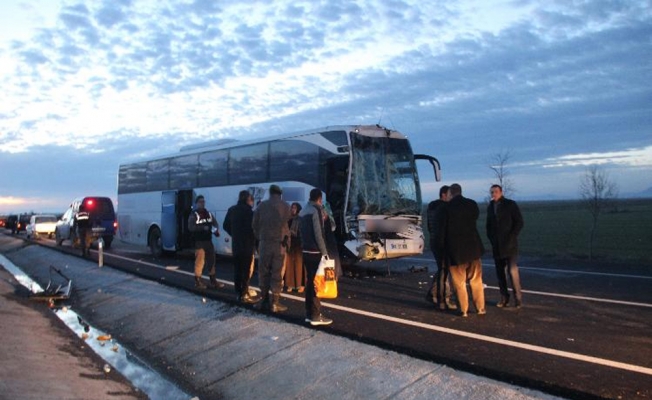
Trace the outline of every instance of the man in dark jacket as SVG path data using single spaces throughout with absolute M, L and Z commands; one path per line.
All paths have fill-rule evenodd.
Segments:
M 454 311 L 457 307 L 451 297 L 451 289 L 449 283 L 449 272 L 448 267 L 444 262 L 444 249 L 438 245 L 440 241 L 438 237 L 442 218 L 444 214 L 444 209 L 448 201 L 448 194 L 449 186 L 445 185 L 440 188 L 438 199 L 429 203 L 427 211 L 427 225 L 430 236 L 430 247 L 436 261 L 437 271 L 434 276 L 430 287 L 426 295 L 427 302 L 434 302 L 440 310 L 450 309 Z
M 322 200 L 322 191 L 316 188 L 311 190 L 309 200 L 309 204 L 300 212 L 300 235 L 303 248 L 303 258 L 306 271 L 306 287 L 305 294 L 306 322 L 314 326 L 319 325 L 328 325 L 332 323 L 332 320 L 325 317 L 321 314 L 321 306 L 319 298 L 316 295 L 314 280 L 322 257 L 328 257 L 328 252 L 326 244 L 326 235 L 324 225 L 324 220 L 328 217 L 323 209 Z
M 287 307 L 280 303 L 284 260 L 286 253 L 286 249 L 289 244 L 290 234 L 288 223 L 291 217 L 290 205 L 282 199 L 282 189 L 273 183 L 269 190 L 270 195 L 268 200 L 262 202 L 257 208 L 254 213 L 252 225 L 255 237 L 259 240 L 259 283 L 261 288 L 262 300 L 261 309 L 276 313 L 286 311 Z M 272 300 L 270 304 L 269 292 L 270 288 L 272 292 Z
M 195 281 L 195 287 L 199 289 L 205 289 L 206 285 L 202 281 L 202 273 L 207 264 L 209 267 L 209 275 L 211 287 L 216 289 L 225 286 L 216 280 L 216 273 L 215 262 L 216 258 L 214 246 L 212 242 L 212 235 L 219 237 L 219 228 L 218 223 L 213 214 L 205 208 L 205 199 L 203 195 L 198 195 L 195 201 L 195 210 L 189 215 L 188 229 L 193 235 L 195 246 L 195 263 L 194 267 Z
M 524 225 L 523 219 L 518 205 L 512 200 L 504 198 L 501 185 L 492 185 L 490 191 L 492 199 L 487 210 L 486 231 L 491 244 L 501 296 L 501 300 L 497 303 L 497 307 L 508 307 L 510 298 L 507 286 L 507 274 L 509 276 L 513 291 L 516 307 L 520 308 L 522 304 L 521 284 L 517 265 L 518 247 L 518 236 Z
M 249 191 L 244 190 L 240 192 L 237 204 L 228 209 L 223 225 L 224 230 L 231 236 L 231 240 L 234 265 L 234 288 L 238 297 L 238 301 L 248 304 L 256 303 L 259 300 L 252 298 L 249 294 L 250 267 L 253 260 L 255 244 L 255 239 L 252 226 L 253 216 L 253 208 L 254 200 Z
M 478 314 L 483 316 L 486 312 L 485 308 L 484 291 L 482 279 L 482 266 L 480 258 L 484 250 L 476 225 L 479 214 L 479 209 L 476 202 L 462 196 L 462 187 L 458 184 L 451 184 L 449 191 L 449 202 L 446 206 L 440 229 L 439 244 L 445 249 L 444 258 L 448 263 L 452 280 L 460 307 L 461 317 L 467 317 L 468 307 L 468 293 L 466 287 L 467 280 L 470 286 L 474 305 Z

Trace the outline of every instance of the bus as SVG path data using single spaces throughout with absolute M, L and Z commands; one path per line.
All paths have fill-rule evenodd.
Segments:
M 155 257 L 165 252 L 173 252 L 192 247 L 192 239 L 187 222 L 196 196 L 200 194 L 206 198 L 206 206 L 222 225 L 227 209 L 236 203 L 239 191 L 248 190 L 253 194 L 256 204 L 269 197 L 268 188 L 272 183 L 282 187 L 284 201 L 307 204 L 310 189 L 319 188 L 325 201 L 329 203 L 336 226 L 335 234 L 341 259 L 348 264 L 363 260 L 387 259 L 422 254 L 424 247 L 422 224 L 422 198 L 416 162 L 422 160 L 429 162 L 437 182 L 441 179 L 439 161 L 430 155 L 414 154 L 406 136 L 397 131 L 377 125 L 334 126 L 248 141 L 225 139 L 183 147 L 178 153 L 139 162 L 120 165 L 118 176 L 118 215 L 119 239 L 124 242 L 148 247 Z M 213 239 L 216 251 L 220 255 L 232 255 L 230 237 L 222 231 L 221 236 Z

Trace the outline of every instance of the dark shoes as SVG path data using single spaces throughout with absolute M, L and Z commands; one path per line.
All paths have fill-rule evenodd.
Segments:
M 509 298 L 501 298 L 501 299 L 496 305 L 496 307 L 500 308 L 504 308 L 509 307 Z
M 280 303 L 280 294 L 273 294 L 272 297 L 272 303 L 270 307 L 270 311 L 273 313 L 277 313 L 287 311 L 288 308 Z
M 313 326 L 326 325 L 330 325 L 333 321 L 333 320 L 326 318 L 321 313 L 318 317 L 312 318 L 306 318 L 305 321 L 306 322 Z
M 515 303 L 515 305 L 516 309 L 520 309 L 522 306 L 522 302 L 520 300 L 516 300 Z
M 215 289 L 222 288 L 225 286 L 223 283 L 217 281 L 216 276 L 214 275 L 209 275 L 210 283 L 211 288 Z
M 207 288 L 207 286 L 202 282 L 202 278 L 196 276 L 195 279 L 195 288 L 199 289 L 203 289 L 202 290 Z

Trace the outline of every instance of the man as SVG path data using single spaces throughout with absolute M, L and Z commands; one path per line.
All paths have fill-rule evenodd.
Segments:
M 193 235 L 195 243 L 195 263 L 194 267 L 195 281 L 195 287 L 199 289 L 206 289 L 206 285 L 202 281 L 202 274 L 206 265 L 210 266 L 209 272 L 210 286 L 215 289 L 225 286 L 216 280 L 215 256 L 215 249 L 211 239 L 213 235 L 219 238 L 219 227 L 218 223 L 212 214 L 205 207 L 205 199 L 203 195 L 198 195 L 195 201 L 195 210 L 189 215 L 188 228 Z
M 74 216 L 74 229 L 76 230 L 76 234 L 79 240 L 80 245 L 82 249 L 82 256 L 86 258 L 89 254 L 89 249 L 92 241 L 91 234 L 91 228 L 90 213 L 86 211 L 84 206 L 82 203 L 79 207 L 78 212 Z
M 426 295 L 427 302 L 434 302 L 440 310 L 456 310 L 457 308 L 451 297 L 451 289 L 449 283 L 449 270 L 443 259 L 444 249 L 439 246 L 439 229 L 446 204 L 448 201 L 448 194 L 449 186 L 445 185 L 440 188 L 439 195 L 439 199 L 429 203 L 427 211 L 427 225 L 430 236 L 430 247 L 436 261 L 437 269 L 430 287 Z
M 282 191 L 280 187 L 274 184 L 269 187 L 269 199 L 261 203 L 254 212 L 252 226 L 255 237 L 259 242 L 259 283 L 261 288 L 262 298 L 261 309 L 276 313 L 286 311 L 287 307 L 280 303 L 280 298 L 282 287 L 283 268 L 286 248 L 289 244 L 290 233 L 288 223 L 291 216 L 290 206 L 282 198 Z M 270 288 L 272 292 L 272 299 L 271 304 L 269 294 Z
M 306 321 L 312 325 L 328 325 L 332 323 L 332 320 L 324 317 L 321 313 L 321 306 L 319 298 L 316 295 L 316 290 L 314 285 L 314 281 L 321 258 L 328 256 L 324 223 L 325 216 L 323 208 L 322 193 L 320 189 L 315 188 L 310 191 L 309 204 L 300 212 L 300 235 L 303 248 L 303 258 L 306 271 L 306 286 L 305 295 Z
M 519 208 L 515 201 L 505 198 L 501 185 L 492 185 L 490 191 L 492 199 L 487 210 L 486 231 L 491 244 L 501 296 L 501 300 L 496 305 L 500 308 L 509 306 L 510 295 L 507 286 L 507 273 L 512 285 L 515 303 L 515 307 L 520 308 L 522 304 L 522 297 L 519 273 L 517 265 L 518 247 L 518 236 L 524 225 L 523 219 Z
M 234 266 L 234 288 L 241 303 L 250 304 L 256 303 L 258 301 L 251 297 L 249 293 L 250 269 L 253 259 L 255 244 L 254 232 L 252 227 L 253 215 L 253 206 L 254 200 L 252 195 L 246 190 L 239 192 L 238 203 L 228 209 L 223 225 L 224 230 L 231 236 Z
M 468 309 L 468 295 L 466 287 L 467 280 L 471 288 L 471 292 L 476 310 L 479 315 L 486 315 L 485 306 L 484 291 L 482 279 L 482 266 L 480 258 L 484 250 L 476 225 L 479 214 L 479 209 L 476 202 L 462 196 L 462 187 L 458 184 L 452 184 L 449 189 L 449 201 L 445 209 L 440 230 L 439 243 L 444 249 L 444 260 L 448 263 L 453 284 L 459 304 L 462 317 L 467 317 Z

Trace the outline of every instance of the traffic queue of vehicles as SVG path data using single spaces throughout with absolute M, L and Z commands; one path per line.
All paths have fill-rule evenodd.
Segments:
M 73 200 L 67 210 L 58 216 L 51 214 L 28 214 L 0 216 L 0 227 L 8 230 L 15 234 L 25 231 L 28 239 L 38 239 L 42 237 L 54 238 L 57 245 L 62 245 L 63 241 L 68 240 L 74 245 L 78 243 L 75 215 L 81 211 L 87 212 L 89 216 L 91 235 L 94 240 L 102 238 L 105 249 L 110 247 L 117 229 L 117 221 L 113 203 L 109 197 L 89 196 Z

